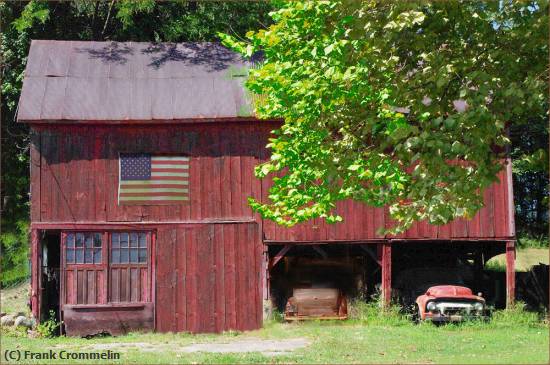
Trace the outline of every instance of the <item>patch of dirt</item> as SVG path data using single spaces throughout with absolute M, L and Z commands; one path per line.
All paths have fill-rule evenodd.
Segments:
M 304 338 L 300 338 L 280 340 L 271 340 L 255 339 L 248 339 L 238 340 L 228 343 L 207 343 L 195 344 L 183 347 L 180 351 L 189 353 L 194 352 L 225 353 L 248 352 L 259 352 L 265 355 L 280 355 L 287 354 L 297 349 L 305 347 L 309 345 L 310 341 Z
M 266 356 L 286 355 L 295 350 L 306 347 L 311 344 L 310 340 L 303 338 L 298 338 L 279 340 L 271 340 L 255 338 L 248 338 L 225 342 L 200 343 L 183 346 L 176 343 L 166 343 L 156 344 L 140 342 L 131 343 L 129 342 L 116 342 L 97 344 L 86 346 L 86 349 L 101 351 L 109 350 L 120 351 L 137 350 L 149 352 L 163 350 L 173 351 L 183 353 L 203 352 L 210 353 L 234 353 L 259 352 Z

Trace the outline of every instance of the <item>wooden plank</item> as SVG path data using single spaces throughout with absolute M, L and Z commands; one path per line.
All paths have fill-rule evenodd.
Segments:
M 391 278 L 392 274 L 391 251 L 391 243 L 389 242 L 378 243 L 378 258 L 382 263 L 381 281 L 382 297 L 383 303 L 386 307 L 390 305 L 391 301 Z
M 215 285 L 216 321 L 215 332 L 222 332 L 226 328 L 225 317 L 226 319 L 225 304 L 226 299 L 225 292 L 225 281 L 224 242 L 224 231 L 229 227 L 222 225 L 214 227 L 216 231 L 214 251 L 215 251 L 215 270 L 216 276 Z
M 85 296 L 86 290 L 85 286 L 86 284 L 84 278 L 84 271 L 82 270 L 75 270 L 77 279 L 77 304 L 82 304 L 86 303 L 86 299 Z
M 119 277 L 120 270 L 115 268 L 110 270 L 110 301 L 113 302 L 119 302 L 121 301 L 120 294 L 120 275 Z
M 484 208 L 480 211 L 481 225 L 481 233 L 483 237 L 494 237 L 494 209 L 493 205 L 494 191 L 494 185 L 492 185 L 484 191 Z
M 32 313 L 35 319 L 40 320 L 41 313 L 40 308 L 41 307 L 40 296 L 41 292 L 40 277 L 39 275 L 41 271 L 41 259 L 39 256 L 40 248 L 40 244 L 39 231 L 36 229 L 32 229 L 30 238 L 31 262 L 31 307 Z
M 187 330 L 191 332 L 197 332 L 198 325 L 197 306 L 197 264 L 197 248 L 198 246 L 196 240 L 198 237 L 196 229 L 190 229 L 187 233 L 189 239 L 187 244 L 186 257 L 187 274 L 186 279 L 186 286 L 187 318 Z
M 178 269 L 178 274 L 175 293 L 176 297 L 176 313 L 178 314 L 177 327 L 177 331 L 182 331 L 187 330 L 187 317 L 186 302 L 187 304 L 186 285 L 187 272 L 186 263 L 186 256 L 188 241 L 187 230 L 182 228 L 177 229 L 177 241 L 175 248 L 176 265 Z
M 506 244 L 506 304 L 507 308 L 513 307 L 515 300 L 515 241 L 507 241 Z
M 236 330 L 244 330 L 244 316 L 246 316 L 246 312 L 242 311 L 246 304 L 244 296 L 245 290 L 244 283 L 243 260 L 243 255 L 245 248 L 240 230 L 236 227 L 234 227 L 235 233 L 234 239 L 235 255 L 235 288 L 236 320 Z
M 41 137 L 40 132 L 34 128 L 31 128 L 30 138 L 31 136 L 30 153 L 30 196 L 31 204 L 30 209 L 31 217 L 31 221 L 40 221 L 41 219 L 40 211 L 41 203 L 41 164 L 40 151 Z
M 256 319 L 255 328 L 261 328 L 263 320 L 263 290 L 265 283 L 263 279 L 265 274 L 265 271 L 263 266 L 264 260 L 263 254 L 264 246 L 260 235 L 259 224 L 251 224 L 253 231 L 253 239 L 255 250 L 255 273 L 257 289 L 256 290 Z
M 255 309 L 254 304 L 253 266 L 253 241 L 251 238 L 248 231 L 248 225 L 240 224 L 239 223 L 238 228 L 241 232 L 242 242 L 245 249 L 242 253 L 243 259 L 243 266 L 241 269 L 244 274 L 244 288 L 245 290 L 243 300 L 244 298 L 243 316 L 245 320 L 243 325 L 245 330 L 249 330 L 253 328 L 254 316 Z
M 154 316 L 153 303 L 144 303 L 139 306 L 121 306 L 101 305 L 86 307 L 75 305 L 66 305 L 64 308 L 64 321 L 66 334 L 69 336 L 79 336 L 94 335 L 103 332 L 108 332 L 114 335 L 119 335 L 138 330 L 153 330 L 154 326 Z
M 507 215 L 508 231 L 507 233 L 508 237 L 516 237 L 515 220 L 515 208 L 513 190 L 512 166 L 512 162 L 510 158 L 507 158 L 506 163 L 506 182 L 507 188 L 506 193 L 508 200 L 508 204 L 507 209 L 508 207 Z
M 85 270 L 84 272 L 85 278 L 83 278 L 87 281 L 86 285 L 87 291 L 85 294 L 87 304 L 95 304 L 97 303 L 96 298 L 96 283 L 95 270 Z
M 289 244 L 287 244 L 274 256 L 270 263 L 270 270 L 283 258 L 293 246 Z
M 136 268 L 129 268 L 129 278 L 130 294 L 129 296 L 130 302 L 139 302 L 139 297 L 138 295 L 140 291 L 140 276 L 138 276 L 138 269 Z
M 494 232 L 496 237 L 506 237 L 508 232 L 506 224 L 506 215 L 508 208 L 506 198 L 507 189 L 505 185 L 506 181 L 506 177 L 503 170 L 497 175 L 500 181 L 494 185 L 494 227 L 495 227 Z
M 233 226 L 229 226 L 224 235 L 225 249 L 224 247 L 225 257 L 225 267 L 226 275 L 225 273 L 226 280 L 225 291 L 227 320 L 227 329 L 237 329 L 237 290 L 236 259 L 238 246 L 236 244 L 236 232 Z

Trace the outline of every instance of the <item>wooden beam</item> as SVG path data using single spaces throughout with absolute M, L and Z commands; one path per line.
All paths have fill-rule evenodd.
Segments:
M 274 257 L 274 258 L 270 260 L 269 266 L 269 270 L 271 270 L 284 256 L 293 246 L 289 244 L 287 245 L 285 245 Z
M 312 245 L 311 247 L 324 259 L 326 260 L 328 258 L 328 254 L 320 247 L 317 245 Z
M 366 252 L 369 256 L 381 266 L 382 264 L 381 260 L 378 258 L 374 251 L 370 246 L 366 245 L 360 245 L 361 249 Z
M 30 244 L 31 254 L 31 306 L 32 314 L 39 323 L 40 321 L 40 299 L 41 291 L 40 289 L 41 271 L 40 242 L 39 231 L 36 229 L 31 229 L 31 240 Z
M 392 277 L 391 268 L 392 268 L 391 261 L 391 243 L 386 241 L 386 242 L 378 244 L 377 250 L 378 256 L 378 260 L 380 260 L 382 264 L 381 266 L 382 270 L 381 275 L 381 292 L 383 304 L 386 308 L 390 305 L 391 301 L 391 275 Z
M 515 241 L 507 241 L 506 244 L 506 305 L 508 309 L 514 305 L 515 297 Z

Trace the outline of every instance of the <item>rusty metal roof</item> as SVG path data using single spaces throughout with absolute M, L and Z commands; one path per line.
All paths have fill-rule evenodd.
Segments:
M 104 42 L 35 40 L 31 43 L 19 105 L 18 120 L 22 122 L 93 121 L 157 121 L 253 117 L 250 99 L 244 88 L 245 76 L 250 63 L 234 52 L 216 43 L 177 43 Z

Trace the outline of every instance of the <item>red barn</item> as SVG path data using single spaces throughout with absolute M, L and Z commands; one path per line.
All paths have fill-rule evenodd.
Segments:
M 373 208 L 349 201 L 337 206 L 345 222 L 331 226 L 316 220 L 288 229 L 263 220 L 248 207 L 246 197 L 266 197 L 269 182 L 255 179 L 252 168 L 268 158 L 267 139 L 281 121 L 259 121 L 253 115 L 250 100 L 243 85 L 249 63 L 234 53 L 215 43 L 166 44 L 58 41 L 32 41 L 18 111 L 18 121 L 31 126 L 31 204 L 32 310 L 37 319 L 44 320 L 52 309 L 64 320 L 66 334 L 120 333 L 139 328 L 166 331 L 214 332 L 255 329 L 261 327 L 264 302 L 271 299 L 279 306 L 305 275 L 335 276 L 334 266 L 346 268 L 338 284 L 345 290 L 373 293 L 379 285 L 385 301 L 391 297 L 392 278 L 416 262 L 445 266 L 449 257 L 480 268 L 491 255 L 507 252 L 507 300 L 513 300 L 514 285 L 513 264 L 515 237 L 510 163 L 499 174 L 500 181 L 485 192 L 485 207 L 471 221 L 460 219 L 441 227 L 418 223 L 399 237 L 379 236 L 376 229 L 389 223 L 387 209 Z

